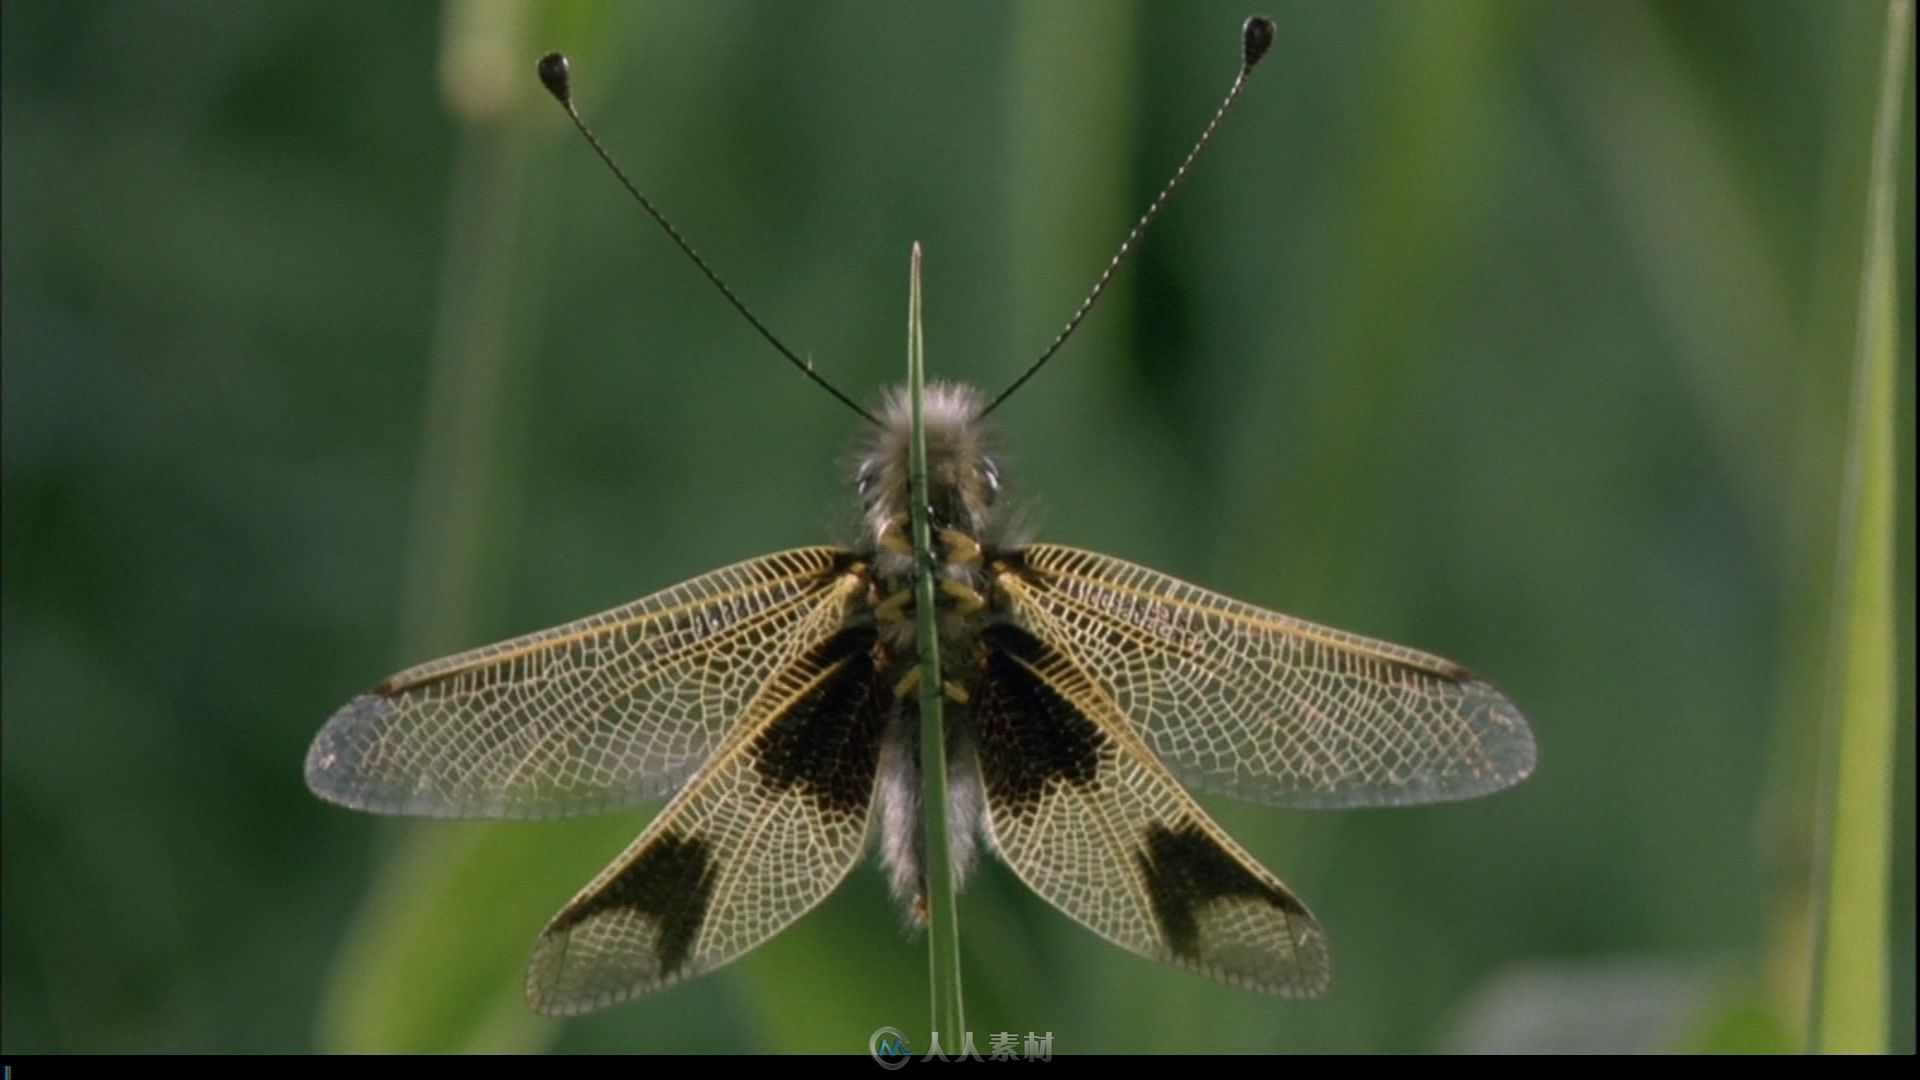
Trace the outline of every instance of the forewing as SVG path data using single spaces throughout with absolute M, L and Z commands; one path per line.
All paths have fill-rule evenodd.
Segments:
M 1229 838 L 1179 786 L 1076 664 L 1019 627 L 1003 624 L 986 629 L 974 711 L 990 838 L 1004 860 L 1042 897 L 1096 932 L 1129 950 L 1252 989 L 1302 998 L 1319 994 L 1331 977 L 1326 937 L 1303 903 Z
M 1496 688 L 1446 659 L 1262 610 L 1121 560 L 1057 545 L 1032 545 L 1003 558 L 996 566 L 996 585 L 1012 617 L 1055 650 L 1072 657 L 1177 776 L 1195 785 L 1262 802 L 1325 807 L 1400 804 L 1465 798 L 1503 788 L 1528 776 L 1535 761 L 1535 741 L 1524 717 Z
M 334 714 L 316 737 L 306 761 L 311 790 L 331 801 L 369 811 L 437 816 L 536 818 L 596 812 L 654 797 L 677 786 L 712 753 L 771 679 L 838 631 L 865 583 L 865 565 L 836 548 L 816 547 L 783 552 L 730 566 L 597 616 L 418 666 L 390 677 Z
M 880 677 L 887 664 L 871 625 L 847 628 L 781 671 L 751 705 L 747 718 L 629 849 L 556 916 L 537 945 L 528 978 L 528 999 L 536 1010 L 557 1015 L 592 1011 L 716 968 L 766 940 L 824 899 L 861 858 L 869 825 L 880 739 L 894 696 Z

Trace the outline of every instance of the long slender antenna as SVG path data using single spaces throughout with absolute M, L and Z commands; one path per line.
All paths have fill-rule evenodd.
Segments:
M 812 381 L 870 423 L 879 426 L 879 420 L 819 374 L 810 361 L 801 359 L 764 325 L 656 206 L 629 178 L 583 120 L 572 98 L 568 58 L 553 51 L 539 59 L 537 70 L 541 82 L 563 107 L 574 125 L 632 196 L 693 262 L 736 310 L 782 355 Z
M 1242 64 L 1224 100 L 1190 152 L 1127 236 L 1079 307 L 1050 345 L 1032 365 L 982 410 L 981 417 L 993 411 L 1031 378 L 1053 357 L 1076 330 L 1109 285 L 1117 270 L 1133 251 L 1143 235 L 1184 180 L 1201 152 L 1210 144 L 1223 121 L 1237 101 L 1255 67 L 1271 46 L 1275 32 L 1274 22 L 1263 16 L 1252 16 L 1242 26 L 1243 57 Z

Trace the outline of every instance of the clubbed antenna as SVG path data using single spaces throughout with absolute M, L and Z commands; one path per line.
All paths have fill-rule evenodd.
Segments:
M 563 54 L 552 52 L 540 58 L 537 68 L 540 81 L 562 106 L 575 126 L 602 160 L 634 198 L 734 307 L 776 350 L 811 380 L 871 424 L 879 425 L 878 419 L 821 376 L 809 361 L 800 358 L 763 324 L 655 205 L 628 177 L 580 116 L 571 93 L 569 62 Z
M 1117 270 L 1132 253 L 1143 235 L 1185 179 L 1197 158 L 1211 142 L 1222 123 L 1240 96 L 1251 74 L 1272 43 L 1275 31 L 1273 21 L 1261 15 L 1246 19 L 1242 31 L 1242 64 L 1224 100 L 1190 152 L 1127 236 L 1079 307 L 1050 345 L 1032 365 L 982 410 L 982 417 L 994 410 L 1038 372 L 1060 349 L 1076 330 L 1111 282 Z

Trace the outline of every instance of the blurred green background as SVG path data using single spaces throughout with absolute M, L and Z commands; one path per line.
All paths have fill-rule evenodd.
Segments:
M 931 370 L 999 389 L 1050 339 L 1214 108 L 1236 64 L 1241 2 L 1143 5 L 10 3 L 0 10 L 4 136 L 4 711 L 0 1049 L 34 1051 L 512 1048 L 861 1051 L 878 1025 L 925 1032 L 927 959 L 869 871 L 776 941 L 715 976 L 564 1026 L 525 1013 L 521 972 L 543 921 L 635 834 L 646 813 L 547 825 L 384 821 L 321 805 L 300 780 L 305 744 L 338 704 L 401 665 L 598 610 L 749 555 L 851 534 L 843 466 L 858 423 L 783 366 L 633 207 L 534 83 L 541 50 L 570 51 L 583 106 L 607 143 L 766 320 L 857 398 L 903 377 L 908 244 L 926 244 Z M 1054 1034 L 1054 1052 L 1797 1047 L 1809 964 L 1808 886 L 1868 148 L 1884 18 L 1879 2 L 1271 4 L 1281 37 L 1225 135 L 1062 359 L 998 415 L 1015 497 L 1038 535 L 1136 560 L 1256 603 L 1453 656 L 1494 678 L 1532 717 L 1543 751 L 1535 779 L 1494 799 L 1422 809 L 1311 814 L 1206 800 L 1225 826 L 1314 906 L 1335 946 L 1335 989 L 1311 1004 L 1249 996 L 1110 948 L 988 865 L 960 904 L 970 1028 Z M 1901 715 L 1912 711 L 1912 97 L 1901 125 Z M 1915 1048 L 1912 720 L 1900 735 L 1893 923 L 1894 1047 Z

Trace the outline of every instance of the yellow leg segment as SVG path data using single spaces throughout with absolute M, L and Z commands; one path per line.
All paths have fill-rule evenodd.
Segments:
M 884 622 L 894 622 L 906 618 L 906 609 L 912 604 L 913 592 L 909 589 L 902 589 L 889 596 L 873 609 L 876 620 Z
M 941 591 L 956 600 L 958 611 L 964 614 L 978 611 L 986 606 L 986 600 L 979 592 L 962 582 L 951 579 L 943 579 L 940 583 Z
M 917 691 L 920 678 L 920 668 L 916 665 L 908 671 L 906 675 L 897 682 L 894 688 L 895 697 L 905 701 Z
M 944 528 L 939 531 L 938 537 L 948 554 L 950 561 L 969 567 L 976 565 L 982 560 L 982 550 L 978 542 L 970 536 L 958 530 L 950 528 Z

